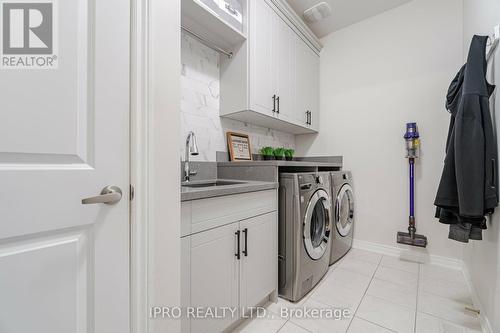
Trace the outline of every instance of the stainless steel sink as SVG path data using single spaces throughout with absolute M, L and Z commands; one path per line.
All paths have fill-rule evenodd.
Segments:
M 230 181 L 220 180 L 215 180 L 217 181 L 196 182 L 185 182 L 181 183 L 182 187 L 193 188 L 199 188 L 210 187 L 223 186 L 234 185 L 243 184 L 246 182 Z

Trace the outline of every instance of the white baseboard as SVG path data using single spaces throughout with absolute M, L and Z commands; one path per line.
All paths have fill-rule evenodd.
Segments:
M 484 333 L 493 333 L 491 325 L 485 314 L 477 293 L 472 282 L 469 271 L 463 260 L 435 255 L 429 254 L 426 250 L 403 245 L 399 246 L 391 246 L 357 239 L 353 239 L 353 248 L 379 253 L 385 255 L 402 258 L 422 263 L 426 263 L 450 268 L 454 269 L 461 270 L 469 287 L 474 306 L 475 307 L 480 310 L 479 318 Z
M 463 266 L 463 260 L 458 259 L 429 254 L 426 249 L 404 245 L 392 246 L 357 239 L 353 239 L 353 248 L 361 249 L 370 251 L 390 256 L 399 257 L 413 261 L 447 267 L 453 269 L 462 270 Z
M 484 333 L 493 333 L 492 327 L 489 320 L 485 314 L 482 304 L 479 299 L 476 289 L 473 284 L 472 279 L 468 267 L 464 263 L 463 268 L 463 273 L 467 284 L 471 293 L 472 300 L 475 308 L 477 308 L 480 312 L 479 317 L 482 329 Z

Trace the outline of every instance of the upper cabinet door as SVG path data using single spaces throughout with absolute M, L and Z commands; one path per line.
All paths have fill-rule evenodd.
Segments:
M 292 29 L 277 15 L 275 15 L 275 28 L 273 32 L 275 37 L 275 43 L 276 51 L 273 56 L 275 64 L 274 67 L 276 71 L 276 84 L 275 89 L 279 99 L 277 102 L 277 116 L 281 119 L 291 122 L 295 122 L 295 75 L 295 48 L 295 37 L 296 35 Z
M 295 36 L 296 48 L 296 58 L 297 66 L 295 67 L 296 79 L 295 83 L 296 91 L 295 99 L 296 109 L 295 108 L 296 118 L 302 125 L 308 125 L 308 113 L 310 108 L 309 103 L 311 92 L 311 88 L 309 82 L 311 68 L 308 64 L 310 57 L 308 47 L 305 43 L 299 36 Z
M 296 117 L 300 123 L 308 127 L 316 129 L 319 122 L 318 123 L 319 73 L 319 57 L 299 36 L 295 36 L 296 48 L 296 64 L 295 68 L 296 78 L 295 84 L 296 90 L 295 98 L 296 108 Z
M 277 288 L 277 213 L 276 211 L 239 222 L 242 235 L 241 281 L 240 296 L 240 306 L 245 307 L 250 307 L 255 306 L 265 298 L 270 293 Z
M 276 93 L 274 89 L 275 81 L 275 73 L 273 57 L 274 45 L 273 31 L 275 26 L 274 22 L 276 15 L 272 9 L 262 0 L 257 1 L 251 1 L 250 30 L 250 68 L 249 72 L 250 78 L 250 108 L 255 111 L 269 115 L 273 115 L 275 107 L 275 102 L 273 97 Z
M 309 119 L 309 125 L 312 129 L 319 130 L 319 95 L 320 65 L 320 59 L 318 55 L 308 47 L 309 51 L 309 66 L 311 70 L 309 74 L 310 76 L 308 82 L 310 82 L 310 94 L 309 96 L 310 100 L 309 102 L 310 106 L 309 106 L 311 113 Z

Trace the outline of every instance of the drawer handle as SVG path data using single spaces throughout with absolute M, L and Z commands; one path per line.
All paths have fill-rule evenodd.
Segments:
M 280 111 L 280 98 L 279 95 L 276 99 L 277 103 L 277 112 L 279 115 Z
M 248 255 L 248 228 L 246 228 L 243 230 L 245 243 L 245 248 L 243 252 L 246 258 Z
M 241 259 L 240 248 L 240 232 L 239 230 L 235 232 L 235 233 L 237 240 L 237 251 L 235 255 L 239 261 Z
M 274 94 L 272 98 L 273 98 L 273 107 L 272 112 L 276 112 L 276 94 Z

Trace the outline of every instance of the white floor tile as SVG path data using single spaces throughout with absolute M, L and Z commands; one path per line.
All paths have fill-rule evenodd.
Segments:
M 465 303 L 458 302 L 450 299 L 423 292 L 419 293 L 418 302 L 418 311 L 449 321 L 461 326 L 470 327 L 475 327 L 480 326 L 478 316 L 469 311 L 465 310 L 465 306 L 470 305 Z
M 286 322 L 286 319 L 283 319 L 277 316 L 272 316 L 272 318 L 256 318 L 247 320 L 244 322 L 233 331 L 235 333 L 275 333 L 279 331 L 283 326 Z
M 395 283 L 407 287 L 412 288 L 412 287 L 416 288 L 418 281 L 418 273 L 413 273 L 407 272 L 396 269 L 380 266 L 379 266 L 376 272 L 374 277 L 383 280 Z
M 279 330 L 279 333 L 310 333 L 310 332 L 293 323 L 289 321 Z
M 417 289 L 414 287 L 410 287 L 379 279 L 375 277 L 371 282 L 366 294 L 384 299 L 392 302 L 396 304 L 404 306 L 414 310 L 416 309 L 417 297 Z
M 431 316 L 424 313 L 418 312 L 417 314 L 416 329 L 416 333 L 482 333 L 481 327 L 466 327 L 455 324 L 436 317 Z
M 469 304 L 472 303 L 472 298 L 469 289 L 468 285 L 464 282 L 458 282 L 432 279 L 428 278 L 422 278 L 419 282 L 419 289 L 421 292 L 425 292 L 451 299 L 455 301 Z
M 352 249 L 346 254 L 345 258 L 352 258 L 376 264 L 380 264 L 379 263 L 382 257 L 382 255 L 377 253 L 372 252 L 358 249 Z
M 279 297 L 277 303 L 269 303 L 266 307 L 268 310 L 274 313 L 279 315 L 281 313 L 282 309 L 288 309 L 300 307 L 303 307 L 305 303 L 312 294 L 308 294 L 298 302 L 294 303 Z
M 331 306 L 342 308 L 346 308 L 350 309 L 351 314 L 353 315 L 361 300 L 364 294 L 365 289 L 359 288 L 346 288 L 340 283 L 336 280 L 327 281 L 311 295 L 310 300 L 318 302 Z
M 345 288 L 365 291 L 371 279 L 370 277 L 357 273 L 346 270 L 339 267 L 331 272 L 324 280 L 322 284 L 332 283 L 337 284 Z M 318 289 L 322 286 L 321 285 Z
M 412 273 L 418 273 L 419 269 L 419 263 L 414 262 L 402 259 L 397 257 L 385 256 L 381 260 L 380 264 L 381 266 L 400 270 Z
M 348 333 L 390 333 L 395 332 L 372 323 L 357 317 L 355 317 L 352 321 L 347 332 Z
M 366 295 L 363 299 L 360 306 L 356 312 L 356 316 L 381 326 L 395 331 L 401 333 L 414 333 L 414 327 L 415 311 L 410 309 L 379 298 L 368 295 Z
M 465 279 L 463 274 L 461 270 L 457 270 L 440 266 L 425 264 L 421 264 L 420 275 L 421 279 L 426 280 L 442 280 L 461 283 L 465 283 Z
M 315 288 L 299 302 L 295 303 L 279 298 L 278 303 L 268 304 L 267 308 L 270 314 L 274 314 L 273 318 L 257 318 L 243 323 L 233 332 L 266 333 L 388 333 L 392 332 L 405 333 L 455 333 L 481 333 L 478 316 L 465 310 L 465 306 L 472 303 L 469 290 L 461 271 L 425 264 L 420 264 L 394 257 L 386 256 L 362 250 L 352 249 L 346 256 L 329 268 L 329 272 Z M 281 309 L 337 309 L 350 309 L 349 318 L 340 320 L 330 318 L 310 319 L 295 315 L 290 317 L 291 311 L 281 311 Z M 418 311 L 415 327 L 415 312 Z
M 339 268 L 346 270 L 364 275 L 370 277 L 372 277 L 376 270 L 378 266 L 377 264 L 352 258 L 347 258 L 341 262 L 338 267 Z
M 290 318 L 290 321 L 309 331 L 313 333 L 344 333 L 346 332 L 352 318 L 351 314 L 348 318 L 334 318 L 325 316 L 321 318 L 300 318 L 298 317 Z M 305 303 L 305 308 L 314 309 L 330 309 L 339 311 L 342 309 L 335 307 L 335 308 L 316 302 L 312 299 Z

